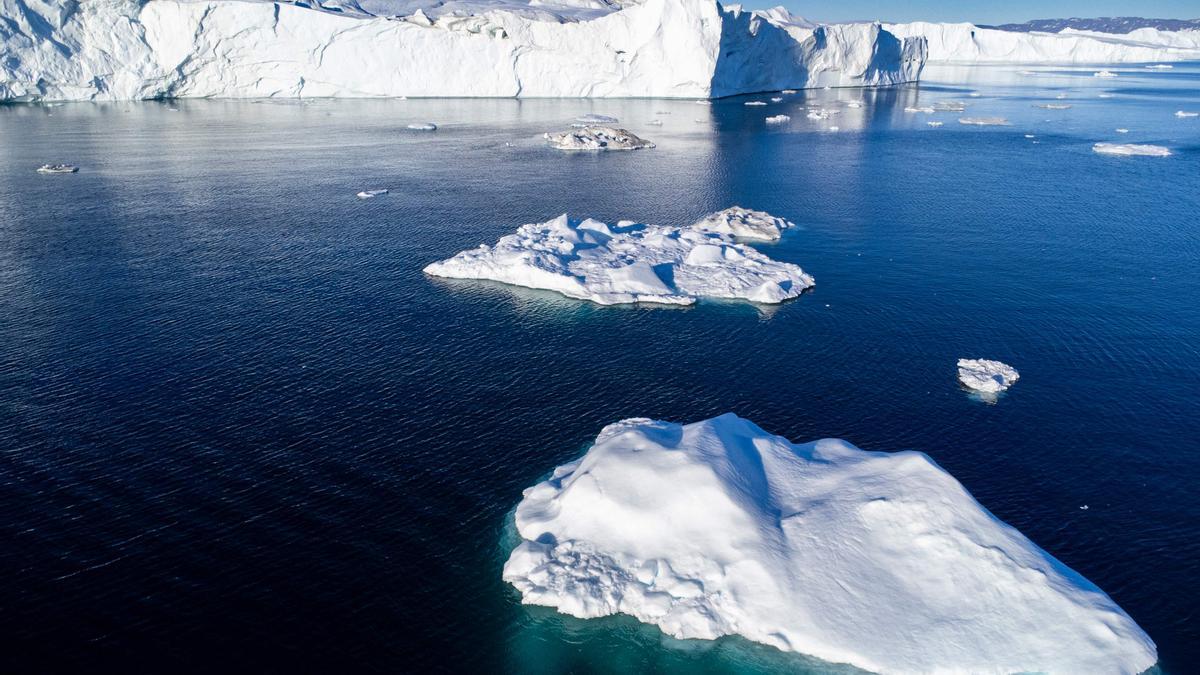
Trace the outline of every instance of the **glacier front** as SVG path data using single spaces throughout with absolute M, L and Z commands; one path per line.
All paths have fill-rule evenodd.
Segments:
M 947 23 L 914 22 L 899 24 L 884 24 L 885 29 L 902 38 L 924 37 L 928 43 L 928 61 L 944 63 L 1016 63 L 1079 64 L 1144 63 L 1167 61 L 1200 60 L 1200 30 L 1167 31 L 1154 28 L 1143 28 L 1122 34 L 1066 29 L 1059 32 L 1022 32 L 980 27 L 970 23 Z
M 1138 674 L 1156 663 L 1156 647 L 1146 633 L 1103 591 L 987 511 L 948 473 L 920 452 L 866 452 L 838 439 L 795 444 L 731 414 L 687 425 L 638 418 L 607 426 L 582 458 L 557 468 L 549 478 L 526 490 L 514 513 L 519 540 L 504 567 L 503 578 L 519 590 L 525 603 L 548 606 L 581 619 L 626 613 L 675 637 L 709 639 L 736 634 L 761 643 L 880 673 L 981 673 Z
M 511 0 L 441 3 L 361 1 L 305 5 L 244 0 L 0 0 L 0 100 L 125 100 L 176 97 L 670 97 L 707 98 L 788 88 L 891 85 L 918 80 L 925 59 L 924 39 L 900 39 L 875 24 L 814 25 L 780 10 L 750 12 L 709 0 L 644 0 L 633 2 L 563 0 L 559 5 Z M 371 13 L 382 7 L 406 14 Z

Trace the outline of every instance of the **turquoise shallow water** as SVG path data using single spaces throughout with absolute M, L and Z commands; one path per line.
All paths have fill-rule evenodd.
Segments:
M 679 643 L 624 617 L 586 622 L 523 606 L 499 579 L 508 517 L 523 488 L 581 452 L 604 424 L 633 415 L 692 421 L 731 410 L 795 441 L 838 435 L 870 450 L 922 449 L 953 474 L 989 509 L 1109 592 L 1158 642 L 1166 672 L 1191 672 L 1200 661 L 1197 411 L 1199 400 L 1200 123 L 1172 113 L 1200 109 L 1200 67 L 1182 65 L 1167 72 L 1122 67 L 1116 80 L 1091 78 L 1092 69 L 932 68 L 919 89 L 806 92 L 765 107 L 683 101 L 456 100 L 263 102 L 188 101 L 0 107 L 0 597 L 12 670 L 94 668 L 303 670 L 498 670 L 506 672 L 767 672 L 784 666 L 817 672 L 828 667 L 737 640 Z M 557 214 L 680 224 L 735 203 L 788 217 L 801 227 L 763 250 L 816 276 L 815 290 L 778 308 L 712 301 L 690 308 L 598 307 L 540 292 L 424 277 L 423 265 Z M 626 154 L 572 155 L 545 149 L 539 135 L 587 111 L 613 115 L 660 147 Z M 969 356 L 1004 359 L 1021 370 L 1021 381 L 994 406 L 971 399 L 954 382 L 954 360 Z M 1167 159 L 1102 157 L 1090 151 L 1095 141 L 1157 143 L 1175 151 Z M 903 112 L 945 100 L 964 100 L 969 116 L 1007 116 L 1011 127 L 962 127 L 956 114 Z M 51 160 L 81 165 L 76 176 L 38 176 L 32 169 Z M 841 108 L 832 120 L 808 121 L 804 106 Z M 388 187 L 388 196 L 361 202 L 355 192 Z M 426 119 L 441 125 L 433 134 L 403 128 Z M 1062 94 L 1069 111 L 1034 108 Z M 789 113 L 791 124 L 767 127 L 763 117 Z

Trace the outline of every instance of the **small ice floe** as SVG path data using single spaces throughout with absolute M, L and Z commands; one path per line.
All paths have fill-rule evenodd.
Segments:
M 966 387 L 974 391 L 986 394 L 997 394 L 1007 389 L 1019 379 L 1019 374 L 1014 368 L 1000 361 L 983 359 L 959 359 L 957 363 L 958 373 L 958 380 Z
M 780 124 L 788 122 L 792 119 L 789 115 L 782 114 L 778 115 L 765 117 L 765 122 L 769 124 Z
M 1071 109 L 1073 106 L 1070 104 L 1066 104 L 1046 103 L 1044 104 L 1035 104 L 1034 107 L 1049 110 L 1064 110 Z
M 1102 78 L 1114 78 L 1118 77 L 1118 74 L 1108 70 L 1101 70 L 1093 73 L 1093 77 Z
M 1179 118 L 1194 118 L 1200 116 L 1200 112 L 1197 112 L 1180 110 L 1175 112 L 1175 116 Z
M 1011 123 L 1005 118 L 1001 117 L 963 117 L 958 120 L 960 124 L 966 125 L 983 126 L 1007 126 Z
M 1149 65 L 1143 66 L 1147 69 L 1158 70 L 1163 70 L 1172 69 L 1173 67 L 1172 65 L 1164 64 L 1155 64 Z
M 1089 510 L 1089 506 L 1085 504 L 1086 505 L 1079 506 L 1080 510 Z
M 847 101 L 845 105 L 849 108 L 856 109 L 864 107 L 862 101 Z
M 781 97 L 772 97 L 771 96 L 770 101 L 776 103 L 780 102 L 784 99 Z
M 764 106 L 768 104 L 763 101 L 753 100 L 755 101 L 748 101 L 743 104 L 746 106 Z
M 1103 99 L 1110 99 L 1114 97 L 1114 95 L 1110 93 L 1101 93 L 1097 95 L 1097 97 Z
M 806 116 L 808 119 L 815 120 L 823 120 L 828 119 L 838 112 L 834 110 L 819 109 L 809 110 Z
M 702 298 L 740 299 L 773 305 L 798 296 L 814 284 L 813 278 L 796 265 L 772 259 L 735 238 L 732 232 L 758 239 L 778 238 L 779 232 L 792 224 L 764 213 L 737 208 L 715 213 L 692 225 L 671 227 L 647 225 L 624 220 L 613 226 L 593 220 L 573 220 L 564 215 L 542 223 L 527 224 L 491 245 L 483 245 L 427 266 L 424 271 L 433 276 L 464 279 L 485 279 L 514 285 L 559 292 L 565 296 L 605 304 L 647 303 L 688 305 Z
M 904 108 L 904 112 L 909 113 L 920 113 L 931 114 L 935 112 L 934 107 L 919 107 L 909 106 Z
M 408 124 L 406 128 L 410 130 L 427 131 L 433 131 L 438 128 L 436 124 L 429 122 L 422 123 L 416 123 Z
M 1026 134 L 1025 133 L 1024 138 L 1028 139 L 1032 139 L 1037 137 L 1033 134 Z
M 641 138 L 627 130 L 608 126 L 590 126 L 557 133 L 545 133 L 544 137 L 552 147 L 562 150 L 583 150 L 587 151 L 610 150 L 632 150 L 656 147 L 653 142 Z
M 1168 148 L 1161 146 L 1145 144 L 1126 144 L 1102 143 L 1093 144 L 1093 151 L 1100 154 L 1127 156 L 1137 156 L 1166 157 L 1172 154 Z
M 785 89 L 781 91 L 781 93 L 786 94 L 796 94 L 798 90 L 790 89 Z
M 571 126 L 581 127 L 597 125 L 603 125 L 610 126 L 619 123 L 619 119 L 615 117 L 606 115 L 590 113 L 575 118 Z
M 944 125 L 944 123 L 940 121 L 931 121 L 927 122 L 928 126 L 936 128 L 936 127 L 940 127 Z
M 698 105 L 712 105 L 712 101 L 703 99 L 698 99 L 693 102 Z
M 1125 134 L 1129 132 L 1129 129 L 1125 128 L 1119 128 L 1115 129 L 1115 133 Z
M 828 126 L 828 131 L 832 132 L 836 132 L 840 130 L 841 129 L 837 126 L 830 126 L 829 128 Z
M 1028 70 L 1021 70 L 1017 73 L 1023 76 L 1033 76 L 1038 74 L 1034 71 Z
M 370 190 L 365 190 L 358 192 L 356 196 L 360 199 L 368 199 L 388 194 L 389 190 L 387 189 L 372 189 Z
M 968 94 L 968 96 L 974 98 L 978 98 L 982 96 L 983 95 L 979 92 L 972 92 Z
M 655 115 L 668 115 L 672 113 L 670 111 L 660 110 L 659 110 L 654 112 Z
M 934 108 L 935 112 L 964 112 L 966 108 L 966 104 L 959 101 L 944 101 L 935 103 Z
M 78 167 L 73 165 L 60 163 L 54 163 L 52 164 L 45 164 L 37 169 L 37 173 L 48 174 L 61 174 L 78 173 Z
M 1059 100 L 1067 99 L 1068 98 L 1067 94 L 1063 93 L 1059 93 L 1055 98 Z
M 649 121 L 645 124 L 652 126 L 663 126 L 663 122 L 662 121 L 657 119 L 654 119 Z

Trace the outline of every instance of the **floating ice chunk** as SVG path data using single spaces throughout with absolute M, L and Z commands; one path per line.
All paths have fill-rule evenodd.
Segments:
M 556 133 L 547 133 L 543 135 L 552 147 L 562 150 L 631 150 L 656 147 L 654 143 L 639 137 L 628 130 L 603 126 L 589 126 Z
M 60 174 L 77 173 L 79 169 L 74 165 L 58 163 L 51 164 L 44 164 L 36 170 L 38 173 L 47 174 Z
M 772 240 L 791 224 L 768 214 L 735 207 L 709 216 L 690 227 L 664 227 L 625 222 L 613 227 L 594 220 L 574 221 L 564 215 L 547 222 L 523 225 L 513 234 L 501 238 L 494 246 L 483 245 L 427 266 L 424 271 L 433 276 L 468 279 L 485 279 L 532 288 L 556 291 L 566 296 L 607 305 L 631 303 L 691 304 L 701 297 L 741 299 L 762 303 L 777 303 L 796 297 L 814 284 L 813 278 L 795 264 L 779 262 L 734 239 L 733 235 Z
M 1099 78 L 1114 78 L 1118 77 L 1118 74 L 1108 70 L 1102 70 L 1094 73 L 1093 72 L 1093 76 Z
M 416 123 L 408 124 L 407 128 L 411 130 L 428 131 L 433 131 L 438 128 L 436 124 L 428 122 L 423 123 Z
M 966 125 L 985 126 L 1007 126 L 1011 123 L 1005 118 L 1001 117 L 963 117 L 958 120 L 960 124 Z
M 1110 99 L 1114 97 L 1114 95 L 1110 93 L 1101 93 L 1097 95 L 1097 97 L 1103 99 Z
M 764 106 L 768 103 L 761 101 L 756 100 L 754 101 L 748 101 L 743 104 L 749 106 Z
M 826 120 L 838 112 L 834 110 L 820 109 L 809 110 L 806 116 L 808 119 L 815 120 Z
M 864 107 L 862 101 L 848 101 L 845 105 L 849 108 L 856 109 Z
M 1192 118 L 1200 116 L 1200 112 L 1194 112 L 1188 111 L 1180 110 L 1175 112 L 1175 116 L 1181 118 Z
M 968 388 L 979 392 L 993 394 L 1001 392 L 1007 389 L 1019 379 L 1019 374 L 1014 368 L 999 361 L 982 359 L 959 359 L 957 363 L 959 381 Z
M 1045 103 L 1043 104 L 1035 104 L 1034 107 L 1049 110 L 1064 110 L 1071 109 L 1073 106 L 1070 104 L 1065 104 Z
M 1037 137 L 1033 134 L 1026 134 L 1025 133 L 1024 138 L 1028 139 L 1032 139 Z
M 796 94 L 798 90 L 790 89 L 785 89 L 780 93 L 787 94 Z
M 836 126 L 832 126 L 828 127 L 828 131 L 832 132 L 836 132 L 840 130 L 840 127 Z
M 931 121 L 927 122 L 928 126 L 936 128 L 936 127 L 940 127 L 944 125 L 944 123 L 940 121 Z
M 663 126 L 663 124 L 662 120 L 657 119 L 653 119 L 649 121 L 645 124 L 652 126 Z
M 1173 65 L 1163 64 L 1156 64 L 1152 65 L 1146 65 L 1145 68 L 1155 70 L 1162 70 L 1173 69 Z
M 712 105 L 712 101 L 703 99 L 698 99 L 693 102 L 698 105 Z
M 370 190 L 365 190 L 358 192 L 356 196 L 361 199 L 368 199 L 387 194 L 389 193 L 389 189 L 372 189 Z
M 783 114 L 778 115 L 765 117 L 765 122 L 769 124 L 780 124 L 785 123 L 791 120 L 790 116 Z
M 1125 134 L 1129 132 L 1129 129 L 1125 128 L 1119 128 L 1115 129 L 1115 133 Z
M 1156 145 L 1142 144 L 1126 144 L 1102 143 L 1093 144 L 1093 151 L 1100 154 L 1128 156 L 1143 156 L 1166 157 L 1172 154 L 1168 148 Z
M 942 101 L 934 104 L 934 110 L 938 112 L 964 112 L 966 108 L 966 104 L 959 101 Z
M 766 212 L 749 209 L 737 205 L 710 214 L 692 224 L 689 228 L 695 231 L 739 238 L 772 241 L 780 239 L 784 230 L 796 227 L 794 223 Z
M 610 126 L 619 123 L 619 119 L 613 116 L 590 113 L 575 118 L 573 126 L 588 126 L 599 125 Z
M 770 101 L 776 103 L 780 102 L 784 99 L 781 97 L 772 97 L 771 96 Z
M 660 110 L 654 112 L 655 115 L 670 115 L 671 113 L 670 111 Z
M 972 92 L 968 94 L 969 97 L 976 98 L 980 97 L 983 95 L 979 92 Z
M 583 457 L 555 469 L 550 477 L 526 490 L 513 515 L 519 541 L 504 566 L 503 579 L 519 591 L 525 604 L 547 606 L 582 619 L 625 613 L 676 638 L 711 639 L 734 634 L 781 649 L 881 673 L 1138 673 L 1156 664 L 1156 646 L 1128 615 L 1100 589 L 982 507 L 958 481 L 922 452 L 867 452 L 836 438 L 796 445 L 732 414 L 686 425 L 636 418 L 605 426 Z
M 909 113 L 922 113 L 931 114 L 937 111 L 932 107 L 914 107 L 910 106 L 904 108 L 904 112 Z
M 1063 93 L 1059 93 L 1061 94 L 1056 95 L 1056 99 L 1062 100 L 1068 98 L 1067 94 Z

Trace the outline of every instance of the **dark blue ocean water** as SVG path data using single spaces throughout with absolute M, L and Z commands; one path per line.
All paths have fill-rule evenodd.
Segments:
M 1200 68 L 1160 72 L 1126 69 L 1113 81 L 1062 68 L 1024 77 L 1014 69 L 932 70 L 920 89 L 808 92 L 764 108 L 742 102 L 505 100 L 248 102 L 190 101 L 0 107 L 0 614 L 3 670 L 255 671 L 754 672 L 821 666 L 738 640 L 680 643 L 625 618 L 585 622 L 522 606 L 500 579 L 506 521 L 523 488 L 580 452 L 604 424 L 634 415 L 690 422 L 731 410 L 795 441 L 838 435 L 870 450 L 922 449 L 956 476 L 985 506 L 1110 593 L 1157 641 L 1167 673 L 1200 668 L 1200 271 L 1200 122 L 1172 114 L 1200 108 Z M 800 224 L 768 253 L 800 264 L 818 280 L 814 291 L 779 307 L 709 301 L 692 308 L 602 307 L 496 284 L 434 280 L 421 275 L 423 265 L 557 214 L 681 224 L 734 203 L 770 211 Z M 613 115 L 660 146 L 647 152 L 573 155 L 545 149 L 539 136 L 588 111 Z M 1019 368 L 1022 380 L 994 406 L 970 399 L 954 382 L 958 357 L 1000 358 Z M 963 99 L 971 116 L 1008 116 L 1011 127 L 963 127 L 954 114 L 906 114 L 903 107 Z M 1176 151 L 1168 159 L 1103 157 L 1090 151 L 1094 141 L 1157 142 Z M 804 107 L 862 98 L 866 105 L 822 122 L 806 120 Z M 80 164 L 78 175 L 40 176 L 33 169 L 48 160 Z M 1072 110 L 1035 109 L 1062 92 Z M 356 191 L 388 187 L 388 196 L 360 202 Z M 438 122 L 436 133 L 406 131 L 408 122 Z M 768 128 L 763 117 L 784 112 L 792 124 Z

